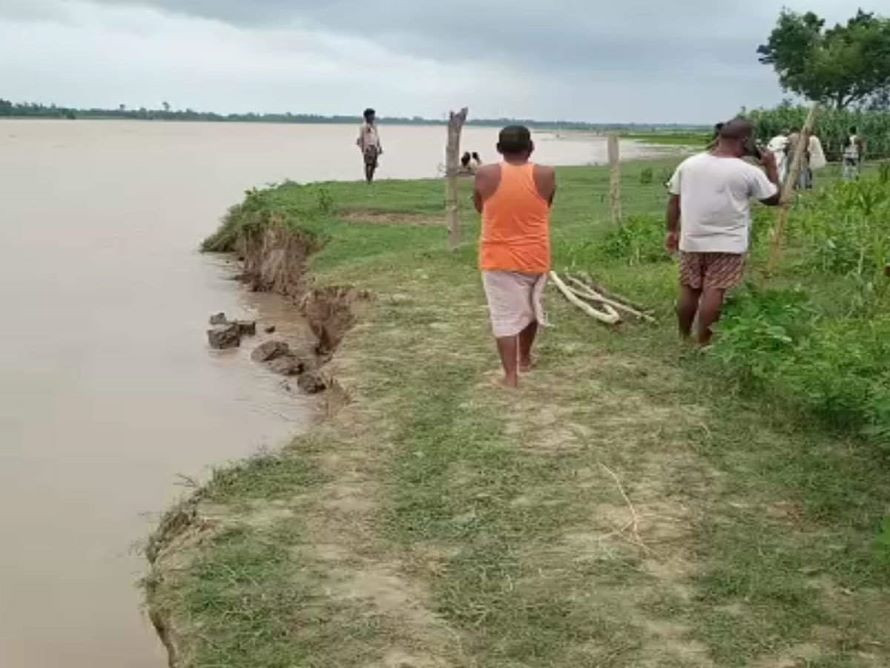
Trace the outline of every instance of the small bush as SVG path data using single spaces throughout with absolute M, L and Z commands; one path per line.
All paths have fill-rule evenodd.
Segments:
M 890 259 L 890 182 L 882 183 L 880 179 L 871 178 L 849 183 L 841 183 L 805 201 L 793 221 L 792 229 L 804 244 L 804 269 L 851 278 L 859 290 L 859 301 L 870 302 L 883 296 L 889 286 L 883 272 Z
M 210 236 L 205 239 L 201 245 L 202 252 L 229 252 L 233 251 L 238 234 L 239 220 L 242 208 L 242 204 L 236 204 L 230 208 L 223 218 L 220 227 Z
M 731 300 L 719 328 L 720 336 L 713 347 L 713 357 L 719 364 L 722 372 L 733 378 L 741 391 L 769 392 L 777 399 L 817 419 L 829 427 L 858 433 L 883 452 L 890 455 L 890 317 L 825 319 L 820 316 L 806 293 L 801 290 L 775 290 L 760 292 L 749 288 Z
M 652 216 L 632 216 L 624 221 L 622 225 L 610 231 L 606 236 L 600 249 L 602 255 L 608 258 L 623 260 L 632 265 L 670 260 L 664 248 L 664 224 L 662 220 Z
M 325 214 L 330 214 L 334 208 L 334 200 L 329 190 L 322 186 L 318 186 L 316 194 L 317 208 L 320 213 Z
M 807 294 L 801 290 L 774 290 L 759 292 L 751 287 L 732 297 L 727 305 L 726 312 L 719 326 L 720 336 L 714 350 L 715 357 L 734 372 L 738 384 L 744 389 L 748 390 L 760 387 L 775 377 L 784 358 L 791 356 L 799 342 L 810 333 L 815 315 Z
M 654 178 L 654 173 L 652 168 L 648 167 L 641 170 L 640 175 L 640 183 L 643 185 L 649 185 L 653 182 Z

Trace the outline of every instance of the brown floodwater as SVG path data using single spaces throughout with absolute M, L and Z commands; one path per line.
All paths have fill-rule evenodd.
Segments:
M 249 188 L 289 178 L 297 181 L 358 178 L 362 170 L 352 127 L 242 124 L 0 120 L 0 515 L 0 665 L 4 668 L 161 668 L 166 659 L 143 614 L 136 584 L 145 567 L 134 545 L 147 534 L 163 508 L 184 492 L 181 476 L 201 479 L 214 467 L 280 444 L 307 425 L 312 411 L 308 400 L 283 389 L 281 380 L 249 361 L 250 344 L 236 352 L 212 352 L 205 345 L 206 318 L 217 310 L 276 324 L 287 337 L 302 328 L 290 305 L 274 296 L 250 294 L 232 280 L 233 266 L 195 252 L 199 241 L 216 227 L 219 216 Z M 385 152 L 380 177 L 435 176 L 442 160 L 443 127 L 383 127 Z M 583 164 L 605 160 L 605 142 L 595 137 L 539 135 L 539 160 L 559 164 Z M 468 127 L 463 145 L 490 158 L 497 131 Z M 624 152 L 636 156 L 641 150 L 629 145 Z

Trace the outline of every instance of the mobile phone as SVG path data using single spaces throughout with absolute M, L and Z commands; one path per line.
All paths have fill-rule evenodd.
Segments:
M 748 138 L 745 145 L 746 154 L 753 157 L 758 161 L 762 161 L 764 153 L 763 149 L 756 141 L 753 136 Z

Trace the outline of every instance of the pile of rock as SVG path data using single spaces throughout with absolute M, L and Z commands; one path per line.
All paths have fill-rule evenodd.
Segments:
M 215 349 L 227 349 L 239 347 L 243 336 L 254 336 L 256 332 L 256 322 L 243 320 L 229 321 L 223 312 L 210 317 L 211 329 L 207 330 L 208 340 L 211 347 Z
M 286 341 L 272 340 L 262 344 L 255 349 L 250 357 L 256 362 L 266 364 L 269 369 L 276 373 L 290 377 L 296 376 L 298 385 L 305 393 L 316 394 L 327 389 L 327 383 L 317 369 L 313 358 L 302 357 L 292 351 Z
M 268 340 L 253 350 L 251 356 L 254 361 L 266 365 L 271 371 L 287 377 L 296 377 L 298 386 L 306 393 L 316 394 L 327 389 L 328 384 L 318 370 L 317 357 L 312 353 L 301 355 L 294 352 L 286 342 L 278 340 Z M 211 328 L 207 332 L 210 346 L 215 349 L 226 349 L 239 347 L 243 337 L 256 335 L 256 322 L 240 320 L 229 321 L 223 312 L 210 317 Z M 276 329 L 271 326 L 264 329 L 268 333 L 273 333 Z

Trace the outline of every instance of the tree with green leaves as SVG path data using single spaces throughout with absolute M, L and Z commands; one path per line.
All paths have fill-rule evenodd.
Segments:
M 850 107 L 884 106 L 890 99 L 890 19 L 861 10 L 845 24 L 838 24 L 826 30 L 824 20 L 812 12 L 801 14 L 786 9 L 782 11 L 767 43 L 758 48 L 761 63 L 774 66 L 783 89 L 841 110 Z

